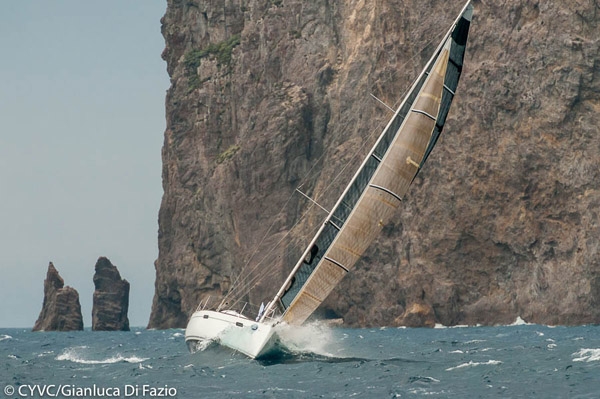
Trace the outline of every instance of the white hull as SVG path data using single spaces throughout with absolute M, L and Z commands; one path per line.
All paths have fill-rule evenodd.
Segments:
M 186 342 L 190 348 L 198 342 L 210 340 L 240 352 L 251 358 L 259 358 L 266 355 L 274 349 L 278 341 L 273 322 L 258 322 L 233 312 L 220 312 L 209 310 L 201 310 L 193 313 L 186 328 L 185 335 Z

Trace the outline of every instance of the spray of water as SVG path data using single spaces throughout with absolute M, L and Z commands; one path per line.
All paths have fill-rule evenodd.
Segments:
M 334 338 L 332 330 L 326 323 L 317 321 L 309 324 L 298 326 L 294 326 L 283 324 L 278 327 L 278 334 L 280 338 L 282 346 L 283 346 L 292 353 L 301 355 L 304 354 L 317 355 L 327 357 L 334 357 L 337 350 L 337 343 Z

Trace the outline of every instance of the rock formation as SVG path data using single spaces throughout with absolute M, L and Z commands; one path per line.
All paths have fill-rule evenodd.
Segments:
M 97 331 L 129 331 L 129 321 L 127 316 L 129 300 L 129 292 L 130 286 L 127 280 L 121 278 L 119 271 L 106 257 L 100 257 L 95 266 L 95 273 L 93 278 L 95 289 L 93 296 L 92 323 L 92 330 Z
M 433 308 L 430 305 L 416 302 L 409 304 L 403 314 L 394 320 L 395 325 L 411 327 L 428 327 L 433 328 L 435 325 L 435 316 Z
M 51 261 L 49 264 L 46 278 L 44 282 L 44 298 L 41 312 L 33 328 L 33 331 L 66 331 L 83 330 L 83 321 L 78 292 L 73 288 L 68 286 L 64 287 L 64 281 L 59 274 Z
M 162 30 L 167 45 L 163 54 L 172 83 L 166 98 L 167 125 L 163 150 L 163 198 L 159 214 L 159 256 L 156 262 L 156 287 L 149 327 L 182 327 L 201 299 L 225 295 L 241 270 L 248 271 L 265 255 L 273 255 L 274 272 L 246 298 L 257 303 L 270 296 L 289 270 L 295 251 L 287 249 L 272 251 L 310 203 L 293 193 L 298 185 L 328 208 L 390 116 L 386 109 L 370 98 L 370 92 L 389 104 L 397 104 L 462 6 L 464 1 L 402 0 L 363 1 L 229 0 L 218 3 L 206 0 L 169 0 Z M 389 325 L 418 320 L 448 325 L 512 323 L 518 316 L 529 322 L 549 324 L 600 323 L 600 133 L 600 37 L 600 8 L 592 1 L 553 2 L 502 0 L 493 2 L 474 1 L 475 11 L 462 79 L 443 134 L 395 218 L 320 310 L 353 326 Z M 309 215 L 307 227 L 315 227 L 324 214 Z

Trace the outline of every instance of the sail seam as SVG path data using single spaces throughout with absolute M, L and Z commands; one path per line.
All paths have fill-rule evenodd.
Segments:
M 443 84 L 443 88 L 447 90 L 452 96 L 455 96 L 455 92 L 449 88 L 446 84 Z
M 307 296 L 318 302 L 322 300 L 316 296 L 311 294 L 311 293 L 305 291 L 302 293 Z M 291 305 L 290 303 L 290 309 L 293 303 L 293 301 Z M 296 299 L 298 297 L 297 295 Z M 295 300 L 294 302 L 296 302 Z
M 448 61 L 451 63 L 456 67 L 459 73 L 462 72 L 462 65 L 460 65 L 450 57 L 449 56 Z
M 333 226 L 333 227 L 339 231 L 340 230 L 342 229 L 337 225 L 330 219 L 330 220 L 327 221 Z
M 399 196 L 395 193 L 388 189 L 384 187 L 373 184 L 369 184 L 370 187 L 383 191 L 391 195 L 397 199 L 397 200 L 402 201 L 401 197 Z
M 424 115 L 429 118 L 435 121 L 437 119 L 434 117 L 430 114 L 424 111 L 415 109 L 412 109 L 411 112 L 412 112 Z
M 343 265 L 335 260 L 328 257 L 324 257 L 324 259 L 332 263 L 341 268 L 346 272 L 350 272 L 348 271 L 350 270 Z

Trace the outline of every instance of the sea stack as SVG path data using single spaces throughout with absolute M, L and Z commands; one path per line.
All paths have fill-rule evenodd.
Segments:
M 42 309 L 38 318 L 33 328 L 33 331 L 68 331 L 83 330 L 83 321 L 79 299 L 79 293 L 73 288 L 68 286 L 64 287 L 64 281 L 59 274 L 51 261 L 49 264 L 46 278 L 44 282 L 44 296 Z
M 95 273 L 93 279 L 95 290 L 93 296 L 92 323 L 92 330 L 97 331 L 129 331 L 128 308 L 130 283 L 126 280 L 121 278 L 119 271 L 106 257 L 100 257 L 95 266 Z

